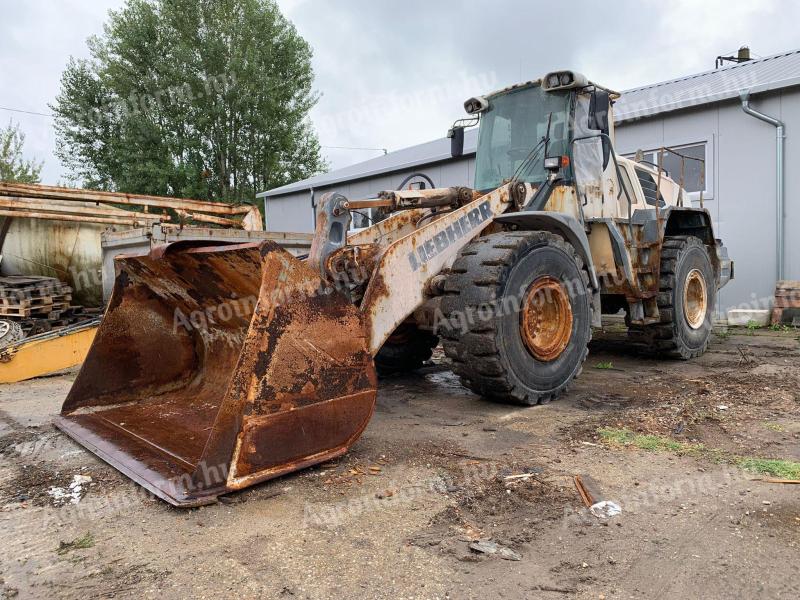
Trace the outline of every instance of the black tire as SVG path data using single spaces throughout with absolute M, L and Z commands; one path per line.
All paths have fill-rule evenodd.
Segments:
M 413 324 L 401 324 L 393 334 L 388 338 L 375 357 L 374 361 L 378 374 L 383 376 L 413 371 L 420 368 L 431 358 L 433 350 L 439 343 L 439 338 L 428 331 L 419 329 Z
M 581 259 L 572 246 L 556 235 L 542 231 L 499 232 L 477 239 L 462 250 L 447 277 L 441 308 L 444 318 L 437 331 L 442 337 L 443 347 L 463 385 L 480 395 L 492 400 L 525 405 L 544 404 L 558 396 L 581 371 L 591 336 L 592 295 L 589 289 L 589 275 Z M 539 360 L 526 346 L 521 332 L 520 309 L 530 285 L 544 278 L 556 279 L 566 292 L 572 315 L 572 325 L 565 349 L 555 359 Z
M 2 319 L 0 322 L 0 346 L 4 346 L 24 339 L 26 336 L 20 324 L 17 322 L 6 319 Z
M 713 267 L 706 247 L 699 238 L 692 236 L 673 236 L 665 238 L 662 249 L 658 303 L 661 322 L 653 325 L 629 327 L 629 334 L 633 340 L 645 343 L 651 352 L 659 355 L 686 360 L 700 356 L 706 351 L 712 330 L 712 318 L 716 303 L 717 289 Z M 684 305 L 684 294 L 691 272 L 694 278 L 701 276 L 706 290 L 705 309 L 701 325 L 692 327 Z

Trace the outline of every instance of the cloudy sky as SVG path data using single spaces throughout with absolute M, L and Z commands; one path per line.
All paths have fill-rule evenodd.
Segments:
M 796 26 L 800 19 L 800 2 L 789 0 L 701 0 L 587 2 L 556 3 L 532 0 L 403 0 L 278 0 L 284 13 L 313 47 L 316 87 L 322 98 L 311 114 L 326 156 L 334 169 L 379 155 L 380 151 L 337 150 L 329 146 L 397 149 L 443 136 L 450 123 L 461 116 L 464 98 L 559 68 L 573 68 L 610 87 L 621 90 L 712 69 L 715 57 L 747 43 L 755 55 L 765 56 L 800 47 Z M 123 5 L 123 0 L 0 0 L 0 107 L 45 114 L 58 91 L 60 75 L 69 56 L 87 57 L 86 37 L 100 32 L 108 10 Z M 0 123 L 19 122 L 27 137 L 26 154 L 44 160 L 43 181 L 54 185 L 68 175 L 54 155 L 55 140 L 50 117 L 0 109 Z

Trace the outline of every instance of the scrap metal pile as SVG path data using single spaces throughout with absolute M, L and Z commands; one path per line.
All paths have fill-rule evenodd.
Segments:
M 205 223 L 248 230 L 263 230 L 263 221 L 257 207 L 250 205 L 242 205 L 178 198 L 70 188 L 11 182 L 0 182 L 0 216 L 78 222 L 87 222 L 113 225 L 150 226 L 156 223 L 173 223 L 177 227 L 189 222 Z

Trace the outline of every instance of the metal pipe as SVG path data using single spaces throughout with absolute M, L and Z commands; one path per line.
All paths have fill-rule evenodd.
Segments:
M 785 253 L 784 232 L 784 123 L 778 119 L 760 112 L 749 105 L 750 90 L 742 90 L 740 94 L 742 108 L 745 113 L 774 126 L 776 130 L 776 257 L 777 265 L 776 274 L 778 282 L 784 279 L 784 257 Z
M 309 189 L 310 199 L 312 212 L 313 224 L 314 229 L 316 232 L 317 218 L 317 208 L 315 202 L 315 191 L 312 185 Z M 265 201 L 266 203 L 266 196 Z

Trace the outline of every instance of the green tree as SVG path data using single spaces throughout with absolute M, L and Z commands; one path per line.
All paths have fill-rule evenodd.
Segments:
M 325 167 L 316 135 L 309 124 L 308 113 L 319 98 L 313 90 L 312 49 L 281 14 L 274 0 L 129 0 L 120 11 L 111 11 L 102 35 L 88 39 L 91 60 L 70 60 L 62 76 L 61 89 L 54 105 L 58 157 L 86 186 L 118 191 L 238 202 L 252 200 L 254 193 L 316 174 Z
M 7 128 L 0 128 L 0 181 L 14 181 L 24 183 L 39 183 L 43 163 L 32 160 L 24 160 L 22 155 L 25 138 L 24 133 L 20 130 L 19 125 L 9 121 Z

